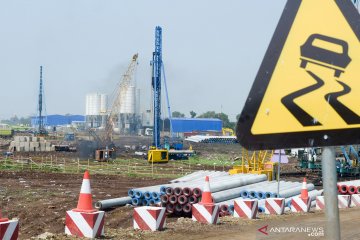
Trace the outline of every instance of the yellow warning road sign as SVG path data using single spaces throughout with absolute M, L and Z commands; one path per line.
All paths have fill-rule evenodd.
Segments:
M 360 15 L 350 0 L 288 0 L 258 73 L 238 122 L 237 129 L 237 137 L 241 144 L 250 149 L 263 149 L 314 146 L 327 146 L 360 143 Z

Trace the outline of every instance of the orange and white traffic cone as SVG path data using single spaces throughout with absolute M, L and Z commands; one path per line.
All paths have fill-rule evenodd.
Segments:
M 7 218 L 2 218 L 1 208 L 0 211 L 0 222 L 6 222 L 10 220 Z
M 301 192 L 301 196 L 300 196 L 302 200 L 308 199 L 309 195 L 308 197 L 308 192 L 306 178 L 304 178 L 303 181 Z
M 213 204 L 213 200 L 211 194 L 209 181 L 209 177 L 207 175 L 205 179 L 205 184 L 204 188 L 202 192 L 202 196 L 200 204 Z
M 93 212 L 98 211 L 92 207 L 92 197 L 90 185 L 90 176 L 88 171 L 86 170 L 84 174 L 83 180 L 81 188 L 80 193 L 78 204 L 76 209 L 73 209 L 73 211 L 78 212 Z

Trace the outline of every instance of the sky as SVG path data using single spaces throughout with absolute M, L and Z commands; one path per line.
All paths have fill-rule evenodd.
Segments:
M 231 121 L 235 121 L 235 117 L 242 109 L 286 2 L 285 0 L 270 1 L 266 0 L 253 1 L 237 0 L 196 0 L 169 1 L 163 0 L 39 0 L 0 0 L 0 119 L 7 119 L 13 116 L 24 117 L 36 114 L 39 90 L 39 67 L 43 65 L 43 73 L 46 114 L 85 114 L 85 98 L 87 93 L 102 93 L 111 94 L 131 61 L 132 55 L 139 53 L 139 62 L 135 78 L 141 93 L 141 110 L 150 109 L 151 73 L 150 62 L 154 48 L 154 34 L 156 26 L 162 26 L 163 50 L 163 58 L 169 95 L 171 111 L 179 111 L 190 117 L 189 111 L 194 111 L 199 115 L 207 111 L 222 112 L 228 114 Z

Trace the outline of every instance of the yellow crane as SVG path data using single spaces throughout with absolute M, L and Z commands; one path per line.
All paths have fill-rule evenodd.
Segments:
M 263 150 L 265 151 L 255 151 L 251 153 L 249 153 L 249 151 L 244 148 L 242 148 L 241 164 L 239 165 L 234 165 L 233 169 L 229 170 L 230 175 L 231 174 L 245 173 L 260 174 L 265 174 L 268 176 L 268 180 L 271 180 L 275 178 L 275 166 L 277 166 L 277 163 L 271 162 L 271 159 L 273 155 L 273 151 Z

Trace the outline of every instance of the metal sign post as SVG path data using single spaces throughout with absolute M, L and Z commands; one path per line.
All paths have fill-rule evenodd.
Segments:
M 278 197 L 280 197 L 280 172 L 281 156 L 281 148 L 279 151 L 279 155 L 278 168 L 277 177 L 278 181 L 277 192 Z
M 339 217 L 337 187 L 336 163 L 335 158 L 335 147 L 324 147 L 322 155 L 322 172 L 324 193 L 325 209 L 325 214 L 327 222 L 326 223 L 325 233 L 326 239 L 333 240 L 340 240 L 340 228 Z

